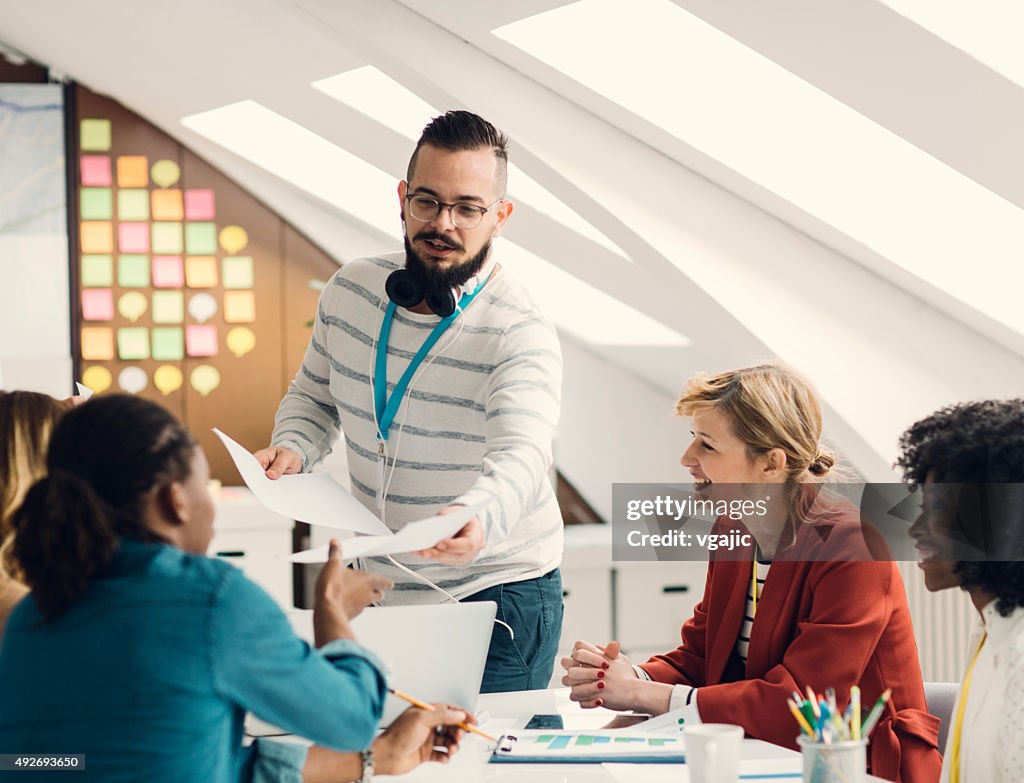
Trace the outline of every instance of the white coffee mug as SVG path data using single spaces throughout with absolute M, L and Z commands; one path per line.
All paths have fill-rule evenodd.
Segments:
M 737 783 L 740 750 L 744 733 L 742 726 L 726 724 L 702 724 L 685 728 L 683 732 L 687 765 L 691 783 Z

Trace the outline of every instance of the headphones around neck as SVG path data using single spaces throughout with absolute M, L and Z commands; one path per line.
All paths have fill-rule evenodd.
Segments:
M 471 294 L 488 279 L 494 267 L 494 260 L 489 258 L 479 272 L 468 280 L 463 286 L 452 289 L 437 290 L 427 284 L 417 275 L 404 268 L 397 269 L 389 274 L 385 284 L 386 293 L 390 300 L 401 307 L 410 308 L 424 301 L 435 314 L 443 318 L 450 316 L 458 309 L 458 303 L 463 295 Z

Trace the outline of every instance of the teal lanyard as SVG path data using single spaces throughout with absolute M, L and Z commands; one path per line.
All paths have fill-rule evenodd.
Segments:
M 473 300 L 484 287 L 479 285 L 473 293 L 463 295 L 455 312 L 441 320 L 433 329 L 413 358 L 395 386 L 389 399 L 387 395 L 387 360 L 386 353 L 392 324 L 397 305 L 393 302 L 389 302 L 382 324 L 376 350 L 375 375 L 373 381 L 375 408 L 375 419 L 378 430 L 378 439 L 387 441 L 389 430 L 408 386 L 417 369 L 430 350 L 457 317 Z

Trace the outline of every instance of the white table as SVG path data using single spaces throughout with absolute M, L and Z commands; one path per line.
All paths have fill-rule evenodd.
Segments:
M 426 764 L 401 777 L 381 776 L 374 778 L 384 781 L 455 783 L 485 781 L 493 783 L 618 783 L 624 779 L 638 783 L 674 780 L 678 783 L 685 783 L 689 780 L 685 765 L 636 764 L 611 770 L 600 764 L 489 764 L 489 743 L 476 735 L 468 735 L 454 759 L 446 765 Z M 564 688 L 546 690 L 481 695 L 477 713 L 490 715 L 480 727 L 496 735 L 509 728 L 512 722 L 534 714 L 560 714 L 569 718 L 575 715 L 604 715 L 610 721 L 617 713 L 601 708 L 585 711 L 569 699 L 569 690 Z M 800 759 L 797 752 L 758 740 L 744 739 L 740 761 L 764 760 L 776 764 L 775 760 Z M 777 778 L 760 778 L 756 783 L 799 783 L 799 778 L 781 777 Z M 869 776 L 871 783 L 885 783 L 882 779 Z

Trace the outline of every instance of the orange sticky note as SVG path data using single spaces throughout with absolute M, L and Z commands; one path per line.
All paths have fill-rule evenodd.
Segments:
M 250 323 L 255 321 L 255 299 L 253 291 L 227 291 L 224 295 L 224 306 L 223 310 L 225 321 L 229 323 Z
M 146 156 L 118 156 L 117 161 L 117 186 L 124 188 L 131 188 L 146 187 L 148 183 L 148 162 Z
M 81 252 L 85 254 L 108 254 L 113 252 L 113 234 L 112 223 L 105 221 L 83 221 L 80 225 L 80 234 Z
M 156 189 L 151 192 L 151 213 L 153 220 L 168 220 L 179 221 L 184 218 L 184 212 L 182 194 L 181 190 L 175 189 Z
M 100 327 L 84 327 L 81 331 L 81 351 L 83 360 L 112 360 L 114 356 L 114 336 L 112 328 Z
M 217 287 L 218 281 L 216 259 L 212 256 L 188 256 L 185 261 L 186 283 L 189 288 L 208 288 Z

